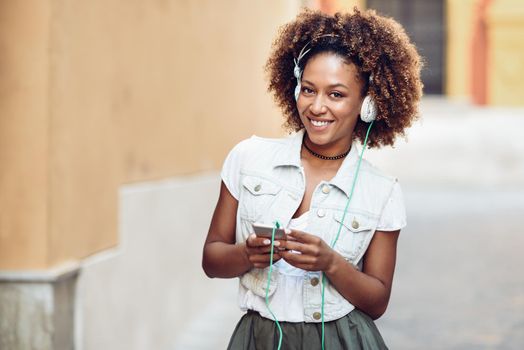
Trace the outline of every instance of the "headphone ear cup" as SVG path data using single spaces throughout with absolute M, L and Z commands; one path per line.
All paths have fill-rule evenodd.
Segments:
M 301 83 L 299 79 L 295 88 L 294 95 L 296 101 L 298 100 L 301 90 Z
M 372 98 L 368 95 L 366 95 L 362 103 L 360 115 L 361 118 L 363 122 L 369 123 L 375 120 L 376 119 L 377 111 L 376 105 Z
M 302 73 L 300 68 L 297 63 L 296 65 L 295 63 L 294 71 L 294 75 L 297 81 L 297 84 L 294 91 L 294 96 L 296 101 L 297 101 L 300 94 L 301 88 L 301 77 Z

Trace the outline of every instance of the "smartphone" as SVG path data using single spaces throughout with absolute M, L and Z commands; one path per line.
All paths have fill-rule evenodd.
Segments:
M 255 234 L 260 237 L 265 237 L 271 239 L 272 236 L 273 226 L 258 223 L 254 223 L 252 224 Z M 275 229 L 275 234 L 274 239 L 277 240 L 285 240 L 286 236 L 285 229 L 281 228 L 277 229 Z

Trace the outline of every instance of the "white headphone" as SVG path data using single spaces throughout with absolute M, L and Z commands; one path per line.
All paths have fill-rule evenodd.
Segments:
M 362 103 L 360 116 L 363 122 L 370 123 L 376 119 L 377 111 L 376 104 L 370 95 L 366 95 Z M 306 49 L 311 42 L 312 41 L 308 41 L 301 50 L 297 58 L 294 58 L 294 76 L 297 80 L 297 84 L 294 91 L 294 95 L 296 102 L 300 94 L 301 88 L 301 81 L 302 71 L 299 65 L 300 61 L 312 48 Z M 318 37 L 335 36 L 337 35 L 332 34 L 329 34 Z M 369 84 L 372 80 L 372 74 L 369 78 Z
M 360 115 L 361 120 L 367 123 L 369 123 L 375 120 L 377 115 L 377 109 L 375 101 L 372 99 L 370 95 L 366 95 L 363 100 L 361 108 Z M 372 77 L 370 75 L 370 82 Z

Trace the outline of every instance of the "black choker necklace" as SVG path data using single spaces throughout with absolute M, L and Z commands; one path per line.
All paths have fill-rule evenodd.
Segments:
M 305 141 L 305 137 L 304 135 L 303 144 L 304 146 L 309 153 L 318 158 L 325 160 L 337 160 L 345 157 L 349 154 L 351 147 L 345 152 L 341 154 L 334 156 L 325 156 L 317 153 L 310 149 L 307 145 Z

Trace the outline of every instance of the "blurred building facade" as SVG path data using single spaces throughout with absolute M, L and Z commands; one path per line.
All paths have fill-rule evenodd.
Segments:
M 341 1 L 319 0 L 313 3 L 326 12 L 331 13 L 344 8 L 349 8 L 355 5 L 374 9 L 384 15 L 391 16 L 401 23 L 417 46 L 425 61 L 425 66 L 422 72 L 426 94 L 439 94 L 472 102 L 481 105 L 520 106 L 524 104 L 524 86 L 520 78 L 524 73 L 524 43 L 521 39 L 524 35 L 524 2 L 517 0 L 391 0 Z
M 187 247 L 175 244 L 190 231 L 198 227 L 189 249 L 198 255 L 203 239 L 209 202 L 204 209 L 191 201 L 194 192 L 214 203 L 216 182 L 200 176 L 218 170 L 226 153 L 236 142 L 251 135 L 282 136 L 280 116 L 266 92 L 263 65 L 278 26 L 291 19 L 303 5 L 330 13 L 358 6 L 375 8 L 400 20 L 426 55 L 427 67 L 424 73 L 428 92 L 493 105 L 524 105 L 524 5 L 518 0 L 379 1 L 375 0 L 303 1 L 144 1 L 126 2 L 118 0 L 92 1 L 30 1 L 0 3 L 0 241 L 0 349 L 68 349 L 75 343 L 81 349 L 118 348 L 166 348 L 183 323 L 176 314 L 189 305 L 201 305 L 194 299 L 170 306 L 154 292 L 142 294 L 139 282 L 131 292 L 121 285 L 118 292 L 110 288 L 122 274 L 129 273 L 127 281 L 137 279 L 132 272 L 140 270 L 163 282 L 156 287 L 166 290 L 165 298 L 187 297 L 175 270 L 143 269 L 156 255 L 137 249 L 135 271 L 117 259 L 125 240 L 121 232 L 135 219 L 151 208 L 161 208 L 173 221 L 185 223 L 166 236 L 166 245 L 173 244 L 172 258 L 163 265 L 183 263 L 178 257 L 191 258 Z M 168 322 L 151 320 L 149 327 L 138 319 L 143 316 L 132 311 L 139 303 L 156 298 Z M 122 208 L 146 193 L 150 194 L 151 204 L 140 204 L 122 215 Z M 137 233 L 156 241 L 158 227 L 153 223 Z M 91 258 L 107 254 L 99 268 Z M 165 178 L 183 182 L 177 185 L 162 185 Z M 205 211 L 204 219 L 186 213 Z M 156 322 L 167 324 L 160 336 Z M 118 312 L 121 325 L 111 328 Z M 179 211 L 171 211 L 169 205 L 182 205 Z M 123 186 L 131 189 L 122 195 Z

